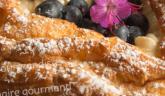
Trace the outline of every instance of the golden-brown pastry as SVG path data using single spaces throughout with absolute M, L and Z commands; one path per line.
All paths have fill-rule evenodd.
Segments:
M 156 15 L 156 17 L 157 17 L 160 24 L 160 27 L 163 33 L 165 33 L 165 1 L 163 0 L 150 0 L 150 3 L 152 8 Z
M 0 35 L 9 38 L 13 39 L 20 40 L 24 38 L 32 38 L 39 37 L 56 38 L 68 36 L 73 37 L 80 37 L 80 36 L 84 38 L 102 38 L 103 36 L 95 32 L 90 31 L 92 30 L 77 28 L 77 26 L 75 24 L 67 22 L 68 21 L 58 19 L 54 19 L 48 18 L 34 14 L 31 14 L 23 9 L 22 10 L 21 3 L 18 1 L 20 0 L 0 0 L 1 4 L 3 4 L 4 5 L 0 7 L 0 14 L 1 12 L 0 21 Z
M 36 39 L 27 39 L 20 41 L 16 42 L 16 41 L 1 37 L 0 42 L 0 53 L 2 53 L 1 58 L 1 72 L 0 70 L 1 80 L 0 85 L 3 86 L 1 90 L 5 89 L 10 88 L 10 90 L 16 90 L 20 88 L 28 89 L 32 88 L 35 90 L 36 88 L 49 87 L 54 85 L 67 84 L 71 83 L 76 82 L 76 85 L 72 84 L 70 91 L 78 96 L 80 95 L 85 96 L 100 96 L 100 94 L 107 96 L 131 95 L 138 94 L 143 95 L 158 94 L 162 95 L 165 90 L 164 86 L 160 89 L 151 85 L 156 83 L 160 88 L 159 84 L 164 84 L 165 72 L 165 62 L 156 58 L 148 56 L 141 52 L 136 48 L 115 37 L 113 38 L 101 39 L 95 40 L 97 39 L 92 40 L 79 38 L 71 38 L 67 37 L 55 40 L 51 39 L 38 38 Z M 140 93 L 144 91 L 146 93 Z M 65 93 L 63 92 L 58 94 Z
M 0 20 L 0 82 L 0 96 L 8 95 L 11 96 L 164 96 L 165 92 L 165 61 L 161 60 L 157 58 L 148 56 L 135 47 L 130 45 L 116 37 L 106 38 L 99 34 L 91 30 L 77 28 L 74 24 L 63 20 L 56 19 L 52 19 L 36 15 L 30 13 L 26 15 L 22 10 L 20 6 L 19 0 L 0 0 L 0 13 L 2 13 Z
M 161 36 L 160 47 L 160 56 L 158 57 L 162 57 L 160 58 L 165 59 L 165 49 L 164 42 L 165 38 L 164 40 L 165 26 L 165 1 L 163 0 L 150 0 L 150 4 L 153 10 L 154 11 L 157 18 L 159 22 L 159 26 L 163 34 L 161 34 L 160 38 Z
M 160 48 L 161 58 L 165 60 L 165 38 L 161 40 L 160 44 Z

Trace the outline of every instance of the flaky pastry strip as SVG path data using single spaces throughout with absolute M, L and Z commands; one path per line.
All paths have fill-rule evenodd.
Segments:
M 103 36 L 102 35 L 92 31 L 92 30 L 78 28 L 75 24 L 64 20 L 58 19 L 53 18 L 53 19 L 37 15 L 34 13 L 29 13 L 28 10 L 22 8 L 21 5 L 20 0 L 0 0 L 1 5 L 4 5 L 0 7 L 1 18 L 0 19 L 0 35 L 9 38 L 19 40 L 26 38 L 44 37 L 51 38 L 56 38 L 68 36 L 71 37 L 93 38 L 103 38 Z
M 153 96 L 157 93 L 158 94 L 163 94 L 165 89 L 165 82 L 163 79 L 159 81 L 160 80 L 155 80 L 150 82 L 146 82 L 145 85 L 138 85 L 133 83 L 129 83 L 120 81 L 119 76 L 118 70 L 115 70 L 115 68 L 106 66 L 102 63 L 90 61 L 69 60 L 65 60 L 61 59 L 62 60 L 57 60 L 49 62 L 31 63 L 24 64 L 22 63 L 16 62 L 4 61 L 0 63 L 0 92 L 5 92 L 5 90 L 18 90 L 23 89 L 21 90 L 27 89 L 27 90 L 31 89 L 35 90 L 43 88 L 53 88 L 54 86 L 58 86 L 67 84 L 71 84 L 72 85 L 69 90 L 60 90 L 61 93 L 56 93 L 56 91 L 52 93 L 47 89 L 47 96 L 53 96 L 51 95 L 59 96 L 67 91 L 69 91 L 69 96 L 73 94 L 76 96 L 109 96 L 130 95 L 136 95 L 136 94 L 149 96 Z M 102 71 L 105 70 L 105 72 Z M 43 96 L 45 95 L 40 95 Z
M 77 96 L 95 96 L 99 95 L 112 96 L 121 95 L 125 94 L 130 95 L 129 92 L 133 95 L 141 94 L 150 96 L 155 94 L 148 95 L 148 93 L 164 94 L 164 86 L 165 70 L 164 66 L 165 62 L 161 60 L 147 55 L 143 53 L 136 48 L 115 37 L 113 38 L 103 38 L 103 36 L 94 32 L 90 30 L 77 28 L 77 26 L 72 23 L 68 23 L 67 21 L 56 19 L 52 19 L 36 15 L 37 14 L 28 14 L 28 12 L 24 12 L 21 7 L 19 0 L 0 0 L 0 13 L 3 13 L 0 16 L 0 37 L 0 47 L 0 91 L 2 92 L 7 89 L 14 89 L 27 87 L 28 88 L 35 87 L 50 86 L 54 84 L 67 83 L 77 81 L 76 85 L 73 85 L 74 89 L 73 92 Z M 152 85 L 156 86 L 153 89 Z M 85 65 L 84 62 L 88 62 Z
M 9 41 L 5 39 L 1 39 L 4 37 L 1 37 L 0 42 L 0 51 L 2 60 L 7 60 L 25 63 L 38 63 L 42 61 L 47 62 L 45 61 L 50 61 L 62 59 L 75 60 L 86 61 L 103 62 L 105 65 L 110 67 L 117 71 L 119 76 L 119 79 L 123 80 L 127 82 L 133 82 L 137 84 L 144 84 L 148 81 L 151 81 L 159 79 L 164 79 L 165 77 L 165 72 L 164 68 L 165 66 L 165 62 L 157 58 L 148 56 L 140 51 L 135 47 L 126 43 L 123 41 L 115 37 L 114 38 L 110 38 L 97 40 L 87 40 L 80 38 L 68 38 L 68 37 L 55 40 L 51 39 L 37 38 L 39 39 L 26 39 L 19 42 Z M 7 46 L 11 46 L 12 47 L 7 47 Z M 2 43 L 6 41 L 6 43 Z
M 160 43 L 160 51 L 161 57 L 164 61 L 165 59 L 165 38 L 163 38 Z
M 150 3 L 152 8 L 156 15 L 156 17 L 157 17 L 160 24 L 160 29 L 161 27 L 162 32 L 165 32 L 165 1 L 163 0 L 150 0 Z
M 73 94 L 77 96 L 98 96 L 102 95 L 109 96 L 113 96 L 120 95 L 122 91 L 117 88 L 118 87 L 113 86 L 110 81 L 100 76 L 96 75 L 87 64 L 84 65 L 77 61 L 55 60 L 57 61 L 55 61 L 51 63 L 41 62 L 44 64 L 36 63 L 22 64 L 17 62 L 13 62 L 5 61 L 0 63 L 0 67 L 3 71 L 0 71 L 0 92 L 7 89 L 14 90 L 19 90 L 20 88 L 25 89 L 36 88 L 49 87 L 57 85 L 71 84 L 70 92 L 69 95 L 70 96 Z M 63 90 L 60 94 L 64 93 L 67 90 Z M 55 96 L 58 93 L 54 93 Z M 83 66 L 78 66 L 81 65 Z

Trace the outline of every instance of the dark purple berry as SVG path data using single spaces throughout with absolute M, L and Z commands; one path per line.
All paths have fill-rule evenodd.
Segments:
M 62 18 L 62 14 L 63 6 L 59 1 L 55 0 L 47 0 L 38 5 L 35 9 L 36 14 L 37 14 L 48 17 L 53 18 Z
M 129 36 L 129 28 L 128 30 L 127 26 L 122 26 L 112 32 L 114 33 L 114 34 L 120 38 L 125 41 L 127 41 L 127 39 Z
M 68 5 L 77 7 L 78 8 L 79 8 L 83 15 L 84 16 L 85 16 L 89 9 L 88 10 L 88 5 L 86 1 L 84 0 L 71 0 Z
M 134 41 L 136 37 L 144 35 L 140 28 L 136 26 L 130 26 L 128 27 L 129 31 L 129 38 L 128 36 L 127 42 L 131 44 L 134 44 Z
M 106 37 L 107 37 L 111 36 L 111 32 L 107 29 L 106 29 L 99 25 L 97 25 L 95 31 L 96 31 L 102 34 Z
M 89 19 L 83 18 L 84 19 L 80 22 L 79 22 L 78 26 L 82 28 L 86 28 L 94 30 L 96 29 L 96 25 L 98 24 L 96 24 Z
M 130 16 L 125 20 L 125 24 L 131 26 L 137 26 L 145 33 L 143 34 L 147 34 L 147 32 L 149 28 L 149 22 L 146 16 L 145 16 L 141 13 L 135 13 Z
M 63 11 L 63 15 L 64 17 L 63 18 L 71 22 L 73 22 L 77 24 L 82 21 L 83 17 L 81 12 L 77 7 L 73 6 L 66 6 Z

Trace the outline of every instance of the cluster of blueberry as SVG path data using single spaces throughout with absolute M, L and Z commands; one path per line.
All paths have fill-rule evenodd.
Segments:
M 87 14 L 88 10 L 89 10 L 87 2 L 83 0 L 72 0 L 66 5 L 65 6 L 62 4 L 57 0 L 46 0 L 36 7 L 35 11 L 37 14 L 52 18 L 58 18 L 65 19 L 67 20 L 75 23 L 78 24 L 82 21 L 83 17 Z
M 147 30 L 149 29 L 149 23 L 146 17 L 142 14 L 142 10 L 134 13 L 124 20 L 123 19 L 124 24 L 120 24 L 114 27 L 113 30 L 106 29 L 100 26 L 100 25 L 93 22 L 92 21 L 90 17 L 90 7 L 93 5 L 88 5 L 86 1 L 84 0 L 70 0 L 70 1 L 67 5 L 63 5 L 57 0 L 46 0 L 36 7 L 35 12 L 40 15 L 46 16 L 52 18 L 58 18 L 65 19 L 69 21 L 73 22 L 79 26 L 79 27 L 91 29 L 101 33 L 102 34 L 107 37 L 115 35 L 128 42 L 129 43 L 134 44 L 134 39 L 138 36 L 143 36 L 147 34 Z M 141 0 L 127 0 L 130 2 L 139 5 L 141 5 Z
M 149 28 L 149 22 L 145 15 L 144 16 L 141 12 L 138 12 L 134 13 L 130 16 L 124 20 L 125 25 L 122 26 L 115 30 L 115 34 L 121 38 L 129 43 L 134 44 L 134 39 L 139 36 L 144 36 L 146 35 Z

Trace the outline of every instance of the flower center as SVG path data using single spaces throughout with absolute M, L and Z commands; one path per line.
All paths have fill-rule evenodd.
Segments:
M 107 10 L 112 10 L 116 9 L 116 5 L 112 4 L 108 4 L 107 6 Z
M 117 10 L 117 6 L 116 5 L 112 3 L 108 3 L 106 7 L 107 8 L 107 12 L 108 14 L 112 13 L 115 14 Z

